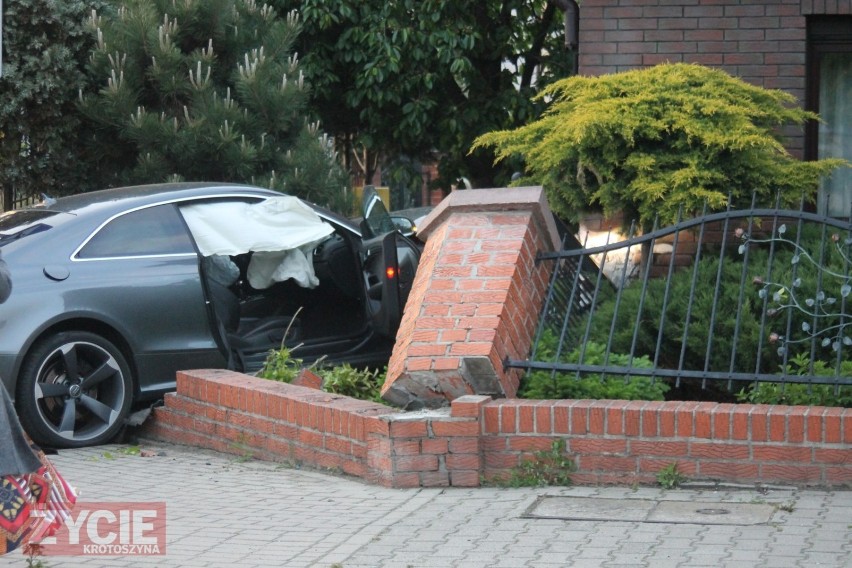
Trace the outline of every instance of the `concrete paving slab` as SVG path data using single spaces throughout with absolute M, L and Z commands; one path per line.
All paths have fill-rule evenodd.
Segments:
M 852 568 L 852 491 L 798 488 L 764 491 L 754 487 L 726 488 L 716 486 L 690 489 L 663 490 L 658 487 L 580 487 L 444 489 L 391 489 L 373 486 L 351 478 L 245 459 L 199 449 L 143 442 L 143 447 L 160 451 L 154 458 L 128 454 L 118 445 L 62 451 L 51 459 L 86 501 L 163 502 L 168 506 L 167 551 L 166 556 L 70 556 L 42 558 L 50 568 L 123 568 L 141 566 L 201 568 L 224 566 L 255 567 L 373 567 L 476 568 L 480 566 L 517 568 L 555 566 L 607 568 L 625 565 L 686 568 L 703 564 L 719 568 L 788 567 Z M 733 525 L 644 522 L 621 514 L 619 520 L 569 520 L 525 517 L 535 504 L 554 497 L 591 498 L 634 510 L 648 503 L 711 504 L 716 508 L 748 503 L 780 508 L 768 524 Z M 17 551 L 0 558 L 0 568 L 27 567 L 27 558 Z
M 660 501 L 647 518 L 648 522 L 712 525 L 747 525 L 768 524 L 772 519 L 776 509 L 772 505 L 723 502 L 712 502 Z
M 714 525 L 749 525 L 766 524 L 771 521 L 776 510 L 774 505 L 718 501 L 654 500 L 545 496 L 538 499 L 525 514 L 526 518 L 622 522 L 626 521 L 654 523 Z
M 572 520 L 599 521 L 627 521 L 644 522 L 656 505 L 655 501 L 608 499 L 602 498 L 572 497 L 545 496 L 538 499 L 523 516 L 529 518 Z

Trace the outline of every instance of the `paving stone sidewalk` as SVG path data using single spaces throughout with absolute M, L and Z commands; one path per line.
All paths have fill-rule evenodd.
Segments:
M 852 491 L 694 487 L 670 490 L 656 488 L 592 487 L 517 489 L 388 489 L 365 484 L 359 480 L 179 446 L 143 442 L 140 447 L 159 451 L 155 457 L 142 457 L 119 445 L 63 451 L 51 458 L 61 473 L 81 491 L 81 501 L 163 501 L 167 507 L 167 547 L 165 556 L 99 557 L 41 557 L 48 567 L 120 567 L 151 566 L 229 568 L 234 567 L 527 567 L 791 567 L 852 567 Z M 662 522 L 592 521 L 531 518 L 528 514 L 543 496 L 593 497 L 601 499 L 714 502 L 719 504 L 756 503 L 776 505 L 769 523 L 754 525 L 679 524 Z M 0 559 L 0 567 L 27 567 L 27 558 L 17 551 Z

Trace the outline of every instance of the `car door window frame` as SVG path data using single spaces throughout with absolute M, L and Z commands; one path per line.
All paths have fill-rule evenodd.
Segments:
M 72 261 L 114 260 L 118 259 L 164 257 L 179 257 L 196 255 L 195 245 L 181 216 L 174 203 L 159 203 L 126 211 L 113 216 L 103 223 L 95 230 L 89 236 L 72 254 Z M 131 222 L 141 214 L 154 214 L 159 216 L 160 227 L 167 227 L 171 230 L 167 238 L 178 240 L 172 245 L 172 250 L 157 250 L 154 246 L 149 250 L 142 250 L 112 254 L 99 251 L 91 256 L 86 255 L 87 249 L 97 245 L 97 239 L 102 238 L 107 239 L 112 237 L 105 232 L 116 229 L 116 223 Z M 127 242 L 125 237 L 116 246 L 121 246 Z M 172 219 L 163 219 L 162 215 L 169 215 Z

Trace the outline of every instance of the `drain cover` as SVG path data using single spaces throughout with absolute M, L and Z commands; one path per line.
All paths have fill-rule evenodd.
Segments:
M 541 518 L 571 520 L 602 521 L 652 522 L 656 523 L 748 525 L 764 524 L 770 521 L 775 510 L 774 506 L 766 504 L 732 503 L 677 501 L 662 501 L 639 499 L 615 499 L 579 497 L 541 496 L 527 511 L 524 516 L 528 518 Z

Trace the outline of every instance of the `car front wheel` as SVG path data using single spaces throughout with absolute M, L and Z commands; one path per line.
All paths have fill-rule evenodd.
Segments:
M 24 427 L 35 441 L 46 446 L 67 448 L 101 444 L 110 441 L 122 427 L 131 405 L 133 384 L 130 369 L 119 349 L 102 337 L 88 332 L 61 332 L 40 342 L 29 354 L 23 366 L 16 392 L 19 417 Z

